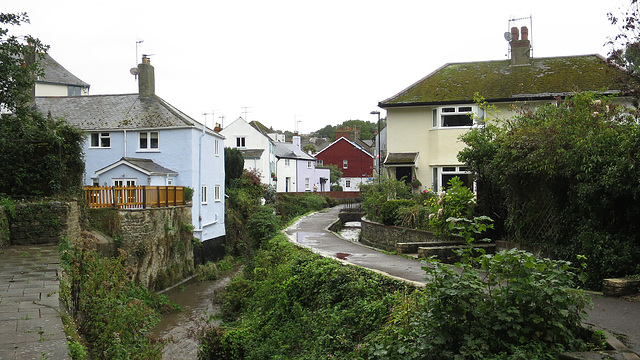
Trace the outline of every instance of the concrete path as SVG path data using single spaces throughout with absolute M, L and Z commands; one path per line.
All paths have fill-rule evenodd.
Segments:
M 343 262 L 359 266 L 394 277 L 408 280 L 418 285 L 425 283 L 425 275 L 420 261 L 393 255 L 389 255 L 358 243 L 346 240 L 329 231 L 328 227 L 337 220 L 340 207 L 335 207 L 323 212 L 319 212 L 303 218 L 284 230 L 290 240 L 325 256 L 337 259 Z M 597 326 L 617 335 L 622 335 L 630 350 L 640 354 L 640 302 L 631 302 L 618 298 L 605 297 L 598 293 L 591 293 L 594 304 L 594 309 L 588 311 L 589 317 L 585 323 Z
M 70 359 L 67 343 L 60 316 L 59 291 L 59 255 L 57 246 L 37 245 L 33 246 L 11 246 L 0 249 L 0 359 L 13 360 L 42 359 Z

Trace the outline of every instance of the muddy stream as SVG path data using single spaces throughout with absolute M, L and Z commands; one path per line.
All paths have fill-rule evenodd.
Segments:
M 218 314 L 220 310 L 218 305 L 213 303 L 212 299 L 227 286 L 232 278 L 241 272 L 241 268 L 239 267 L 233 270 L 223 274 L 216 281 L 204 281 L 200 282 L 194 281 L 188 282 L 181 286 L 176 287 L 164 293 L 174 302 L 181 306 L 182 311 L 177 313 L 164 314 L 162 320 L 154 329 L 152 336 L 159 339 L 168 340 L 163 350 L 163 360 L 178 359 L 197 359 L 198 345 L 198 331 L 210 322 L 216 324 L 218 320 L 209 320 L 210 316 Z

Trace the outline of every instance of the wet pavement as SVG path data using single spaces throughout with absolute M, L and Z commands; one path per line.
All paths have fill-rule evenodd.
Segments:
M 60 314 L 59 291 L 59 278 L 60 264 L 57 246 L 33 245 L 31 246 L 12 246 L 0 249 L 0 359 L 13 360 L 40 359 L 70 359 L 66 339 Z
M 308 248 L 324 256 L 336 259 L 345 263 L 360 266 L 395 278 L 407 280 L 417 285 L 425 285 L 425 274 L 420 261 L 394 255 L 389 255 L 367 246 L 343 238 L 327 229 L 338 217 L 340 206 L 302 218 L 284 230 L 291 241 Z M 630 350 L 640 354 L 640 302 L 632 302 L 619 298 L 605 297 L 600 293 L 590 293 L 595 307 L 587 312 L 589 317 L 584 323 L 599 327 L 621 337 Z

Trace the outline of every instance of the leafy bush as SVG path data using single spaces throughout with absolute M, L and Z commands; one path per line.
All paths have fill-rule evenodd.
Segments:
M 477 258 L 471 256 L 474 251 L 470 248 L 462 252 L 463 262 L 456 264 L 454 268 L 433 259 L 423 268 L 427 274 L 427 283 L 425 289 L 408 296 L 399 297 L 393 313 L 384 328 L 368 337 L 365 346 L 356 351 L 357 358 L 380 359 L 556 359 L 558 353 L 565 351 L 576 351 L 585 349 L 584 330 L 581 325 L 586 306 L 590 303 L 590 298 L 582 291 L 574 288 L 577 278 L 568 262 L 540 259 L 529 253 L 518 250 L 503 251 L 495 255 L 483 255 Z M 467 235 L 473 231 L 463 230 Z
M 588 263 L 588 286 L 598 289 L 601 285 L 602 276 L 622 276 L 640 272 L 640 252 L 637 235 L 640 231 L 640 192 L 636 183 L 640 175 L 640 159 L 637 155 L 640 151 L 640 111 L 636 108 L 625 107 L 609 98 L 599 98 L 589 92 L 575 95 L 558 106 L 551 104 L 533 110 L 523 109 L 512 119 L 487 125 L 482 129 L 473 129 L 460 139 L 469 144 L 458 156 L 459 160 L 464 161 L 478 178 L 481 206 L 487 213 L 498 214 L 505 219 L 504 226 L 507 237 L 522 244 L 543 249 L 547 255 L 570 261 L 576 254 L 586 255 Z
M 61 263 L 65 275 L 61 284 L 61 298 L 77 322 L 77 327 L 90 347 L 92 358 L 99 359 L 156 359 L 161 357 L 162 345 L 151 340 L 147 333 L 160 321 L 161 312 L 177 309 L 165 296 L 156 294 L 141 286 L 134 284 L 129 278 L 124 257 L 105 258 L 84 243 L 72 247 L 67 239 L 60 243 Z
M 462 181 L 458 177 L 454 177 L 449 181 L 448 186 L 445 192 L 440 193 L 439 198 L 430 211 L 429 220 L 430 228 L 434 230 L 436 236 L 443 238 L 449 237 L 450 231 L 448 219 L 452 217 L 457 218 L 465 218 L 470 219 L 473 214 L 473 209 L 475 205 L 475 197 L 472 191 L 463 185 Z
M 259 206 L 248 220 L 247 223 L 247 230 L 250 238 L 255 245 L 253 247 L 257 249 L 262 242 L 274 236 L 281 227 L 280 219 L 275 215 L 275 207 L 271 206 Z
M 264 249 L 259 252 L 252 265 L 247 267 L 243 277 L 234 281 L 223 296 L 223 326 L 210 328 L 204 335 L 201 359 L 323 359 L 329 357 L 341 359 L 346 358 L 365 336 L 384 324 L 397 293 L 409 291 L 404 283 L 355 267 L 347 266 L 295 246 L 281 236 L 267 243 Z
M 380 222 L 382 221 L 381 209 L 387 201 L 392 200 L 411 199 L 412 195 L 411 188 L 405 182 L 391 178 L 372 184 L 364 184 L 360 186 L 361 193 L 363 198 L 362 207 L 368 220 Z
M 390 200 L 385 202 L 382 206 L 380 210 L 381 219 L 383 224 L 391 226 L 400 225 L 401 223 L 400 214 L 399 209 L 403 207 L 411 207 L 417 204 L 412 200 L 406 199 L 401 200 Z
M 334 200 L 314 193 L 305 193 L 301 195 L 294 195 L 284 194 L 280 195 L 276 207 L 276 209 L 281 218 L 283 223 L 285 223 L 297 216 L 302 215 L 311 211 L 316 211 L 321 210 L 336 203 Z

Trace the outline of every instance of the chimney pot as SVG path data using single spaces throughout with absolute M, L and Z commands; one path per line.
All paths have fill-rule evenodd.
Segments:
M 511 28 L 511 32 L 512 40 L 510 41 L 518 41 L 519 39 L 519 32 L 517 27 L 513 27 Z
M 526 26 L 522 26 L 521 29 L 521 34 L 522 40 L 528 40 L 528 28 Z

